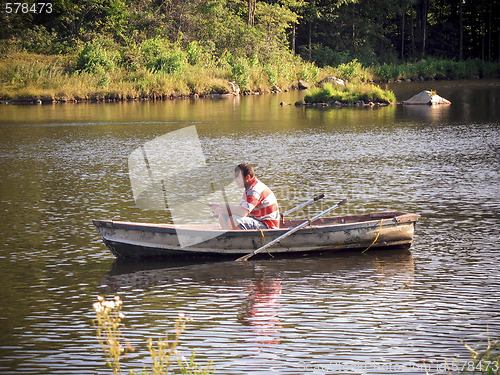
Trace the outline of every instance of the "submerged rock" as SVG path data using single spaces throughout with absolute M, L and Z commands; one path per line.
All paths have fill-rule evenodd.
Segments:
M 403 102 L 404 105 L 433 105 L 448 104 L 452 104 L 448 99 L 443 98 L 436 94 L 434 94 L 430 91 L 425 90 L 414 96 L 408 100 Z

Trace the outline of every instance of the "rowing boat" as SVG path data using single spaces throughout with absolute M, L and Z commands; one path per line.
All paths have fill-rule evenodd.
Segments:
M 134 258 L 214 255 L 238 256 L 250 253 L 282 235 L 303 222 L 303 220 L 285 220 L 279 229 L 251 230 L 223 230 L 215 225 L 181 225 L 144 223 L 108 220 L 93 220 L 104 243 L 117 258 Z M 419 218 L 418 214 L 395 211 L 386 211 L 359 215 L 348 215 L 317 219 L 274 245 L 269 251 L 274 254 L 300 253 L 347 250 L 359 251 L 400 247 L 409 247 L 413 241 L 415 225 Z M 191 246 L 181 246 L 178 239 L 180 235 L 194 239 Z

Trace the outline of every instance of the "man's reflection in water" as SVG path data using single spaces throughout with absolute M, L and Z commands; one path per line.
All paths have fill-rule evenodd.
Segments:
M 242 311 L 239 315 L 238 319 L 243 325 L 252 327 L 252 332 L 256 333 L 256 338 L 255 342 L 265 344 L 278 344 L 280 341 L 280 331 L 283 327 L 280 324 L 279 314 L 280 308 L 279 298 L 282 292 L 281 280 L 273 278 L 262 278 L 255 283 L 247 287 L 248 296 L 246 302 L 242 307 Z

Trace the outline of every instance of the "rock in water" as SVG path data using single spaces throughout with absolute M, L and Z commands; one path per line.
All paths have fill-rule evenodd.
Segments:
M 240 93 L 240 87 L 234 82 L 228 82 L 228 83 L 231 87 L 233 91 L 234 96 L 235 95 L 239 95 Z
M 429 105 L 448 104 L 452 104 L 448 99 L 443 98 L 436 94 L 433 95 L 431 91 L 425 90 L 414 96 L 408 100 L 403 102 L 404 105 Z
M 432 105 L 437 104 L 447 104 L 448 106 L 452 102 L 436 94 L 431 97 L 431 103 Z

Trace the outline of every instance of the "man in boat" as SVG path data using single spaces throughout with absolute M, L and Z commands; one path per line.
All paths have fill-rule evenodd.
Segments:
M 219 221 L 222 229 L 241 229 L 245 230 L 252 229 L 268 229 L 279 228 L 280 218 L 278 203 L 274 194 L 269 188 L 256 177 L 253 167 L 247 163 L 241 163 L 235 169 L 235 179 L 238 186 L 245 189 L 242 199 L 239 205 L 228 205 L 221 203 L 210 203 L 215 215 L 219 215 Z

